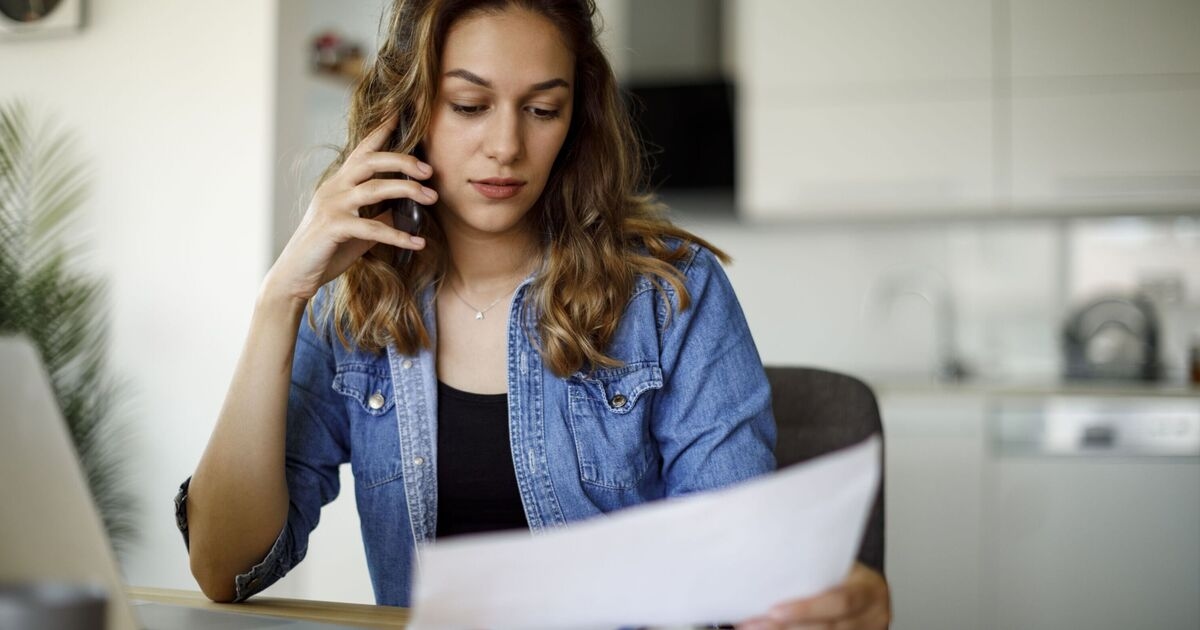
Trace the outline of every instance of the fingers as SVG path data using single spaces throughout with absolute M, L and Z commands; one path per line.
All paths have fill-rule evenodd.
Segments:
M 425 244 L 424 239 L 393 228 L 380 221 L 360 218 L 349 218 L 336 222 L 334 232 L 336 240 L 343 242 L 352 239 L 388 244 L 401 248 L 415 250 L 423 249 Z
M 388 147 L 388 140 L 396 128 L 398 117 L 394 113 L 364 137 L 346 159 L 339 171 L 339 176 L 346 180 L 347 186 L 353 186 L 369 179 L 381 172 L 400 172 L 416 179 L 427 179 L 432 173 L 432 168 L 414 156 L 382 150 Z
M 812 598 L 784 603 L 773 608 L 768 612 L 768 617 L 781 621 L 801 622 L 820 621 L 831 621 L 855 616 L 863 610 L 870 601 L 862 589 L 854 589 L 843 586 Z
M 423 205 L 434 205 L 438 199 L 437 192 L 420 183 L 432 175 L 432 168 L 412 155 L 383 151 L 398 121 L 394 114 L 365 136 L 346 159 L 336 175 L 317 189 L 301 228 L 314 234 L 325 234 L 341 245 L 353 240 L 387 244 L 406 249 L 423 249 L 425 240 L 394 228 L 388 211 L 373 219 L 358 216 L 361 208 L 394 199 L 411 199 Z M 375 178 L 378 173 L 397 173 L 407 174 L 411 179 Z
M 891 620 L 890 594 L 886 581 L 881 574 L 861 564 L 856 564 L 845 580 L 837 587 L 814 597 L 786 602 L 776 606 L 762 616 L 747 620 L 737 627 L 743 629 L 758 630 L 822 628 L 832 630 L 877 630 L 886 628 Z
M 348 186 L 357 185 L 372 178 L 379 173 L 392 172 L 398 172 L 418 180 L 424 180 L 432 176 L 432 167 L 412 155 L 392 152 L 375 151 L 363 153 L 356 156 L 351 156 L 341 168 L 339 174 L 345 181 Z
M 359 208 L 391 199 L 409 198 L 423 205 L 433 205 L 438 199 L 437 193 L 432 189 L 424 186 L 419 182 L 410 180 L 390 179 L 372 179 L 362 183 L 347 191 L 341 197 L 341 205 L 344 210 L 350 210 L 356 213 Z
M 323 198 L 342 197 L 343 203 L 337 204 L 342 212 L 357 212 L 359 208 L 389 199 L 406 197 L 426 205 L 431 205 L 437 201 L 437 192 L 418 183 L 432 176 L 432 167 L 412 155 L 380 150 L 386 146 L 389 135 L 396 129 L 397 117 L 394 113 L 363 138 L 343 163 L 334 177 L 324 185 Z M 381 173 L 401 173 L 416 181 L 375 177 Z

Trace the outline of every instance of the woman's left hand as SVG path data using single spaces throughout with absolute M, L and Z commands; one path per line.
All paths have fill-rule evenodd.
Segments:
M 811 598 L 785 602 L 775 606 L 764 615 L 747 620 L 737 625 L 738 630 L 798 630 L 819 629 L 842 630 L 886 630 L 891 619 L 889 587 L 880 573 L 860 563 L 855 563 L 847 578 L 837 587 Z

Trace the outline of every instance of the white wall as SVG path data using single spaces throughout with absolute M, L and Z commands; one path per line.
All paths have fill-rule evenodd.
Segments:
M 129 417 L 137 440 L 128 456 L 143 509 L 138 517 L 142 541 L 123 559 L 127 578 L 134 584 L 194 589 L 181 539 L 173 524 L 171 499 L 179 482 L 191 472 L 206 443 L 242 342 L 256 291 L 269 258 L 274 52 L 276 1 L 146 2 L 139 0 L 94 0 L 89 3 L 90 25 L 76 36 L 36 41 L 0 41 L 0 102 L 19 97 L 29 102 L 36 117 L 52 118 L 75 132 L 79 141 L 75 151 L 92 167 L 94 186 L 80 217 L 80 237 L 93 252 L 82 265 L 109 281 L 112 322 L 112 368 L 130 384 Z

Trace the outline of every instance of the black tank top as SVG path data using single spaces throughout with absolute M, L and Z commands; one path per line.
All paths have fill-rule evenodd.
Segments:
M 437 538 L 472 533 L 512 529 L 528 528 L 516 480 L 509 439 L 507 394 L 476 394 L 455 389 L 438 381 L 438 407 L 437 470 L 438 495 Z

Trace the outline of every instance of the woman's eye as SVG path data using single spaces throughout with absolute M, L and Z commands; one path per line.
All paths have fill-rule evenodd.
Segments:
M 544 109 L 535 107 L 532 107 L 528 110 L 533 114 L 535 118 L 547 120 L 553 119 L 559 117 L 559 111 L 557 110 Z
M 471 105 L 453 104 L 452 102 L 451 107 L 454 112 L 464 116 L 473 116 L 482 112 L 485 106 L 477 105 Z

